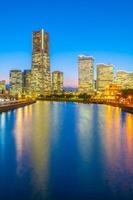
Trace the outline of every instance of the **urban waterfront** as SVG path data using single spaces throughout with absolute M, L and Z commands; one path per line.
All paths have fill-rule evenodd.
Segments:
M 30 200 L 34 199 L 47 200 L 60 200 L 64 199 L 69 200 L 86 199 L 132 199 L 133 195 L 133 115 L 128 113 L 123 112 L 118 108 L 112 107 L 107 105 L 85 104 L 58 102 L 39 101 L 36 103 L 28 106 L 4 113 L 0 113 L 0 199 L 21 199 Z

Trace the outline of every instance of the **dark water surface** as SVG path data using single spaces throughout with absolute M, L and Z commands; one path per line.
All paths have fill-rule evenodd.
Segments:
M 118 108 L 102 105 L 93 105 L 70 103 L 42 102 L 36 102 L 38 103 L 5 113 L 0 114 L 0 200 L 10 199 L 11 200 L 60 200 L 80 200 L 123 199 L 133 199 L 133 115 L 123 112 Z

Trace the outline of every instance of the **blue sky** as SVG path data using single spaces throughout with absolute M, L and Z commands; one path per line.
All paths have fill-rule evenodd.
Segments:
M 111 63 L 115 65 L 115 69 L 124 69 L 129 71 L 133 71 L 133 2 L 130 0 L 83 0 L 82 1 L 70 0 L 65 1 L 61 0 L 31 0 L 25 0 L 21 1 L 15 0 L 0 0 L 0 56 L 0 79 L 4 79 L 8 80 L 9 70 L 14 68 L 27 69 L 31 67 L 32 35 L 32 30 L 38 30 L 43 28 L 50 33 L 50 44 L 51 66 L 52 71 L 55 70 L 60 70 L 64 72 L 66 86 L 73 86 L 77 85 L 77 56 L 80 54 L 85 54 L 95 56 L 95 63 Z

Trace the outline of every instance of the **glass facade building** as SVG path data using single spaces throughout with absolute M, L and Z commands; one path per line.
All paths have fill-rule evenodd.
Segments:
M 63 72 L 58 71 L 54 71 L 52 74 L 52 93 L 55 94 L 62 94 L 63 90 Z
M 133 89 L 133 72 L 121 71 L 117 71 L 116 76 L 116 83 L 122 86 L 123 89 Z
M 90 56 L 79 56 L 78 67 L 78 79 L 79 91 L 80 93 L 84 93 L 88 94 L 93 92 L 94 90 L 94 58 Z
M 11 70 L 10 73 L 10 86 L 11 86 L 10 90 L 10 94 L 13 95 L 22 95 L 23 89 L 23 74 L 21 70 Z
M 43 30 L 38 31 L 34 31 L 32 35 L 32 47 L 33 45 L 32 52 L 32 61 L 31 80 L 31 90 L 32 92 L 37 94 L 38 95 L 49 95 L 51 92 L 51 80 L 50 69 L 50 65 L 49 46 L 49 34 L 42 29 Z
M 106 89 L 106 88 L 109 84 L 113 83 L 114 79 L 114 69 L 113 65 L 101 64 L 97 64 L 97 89 L 98 91 L 102 91 Z

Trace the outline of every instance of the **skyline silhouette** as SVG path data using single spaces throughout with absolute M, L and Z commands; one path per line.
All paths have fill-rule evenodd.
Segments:
M 132 55 L 133 53 L 133 38 L 132 17 L 133 19 L 132 7 L 133 3 L 129 0 L 125 1 L 115 0 L 108 2 L 104 0 L 99 2 L 98 0 L 90 1 L 85 0 L 77 2 L 75 0 L 64 2 L 60 0 L 54 1 L 45 1 L 40 0 L 36 1 L 28 1 L 18 2 L 14 0 L 11 3 L 9 0 L 1 2 L 0 15 L 1 19 L 0 26 L 1 24 L 0 51 L 0 79 L 6 79 L 8 82 L 9 71 L 16 68 L 21 69 L 27 69 L 31 68 L 32 38 L 32 30 L 39 30 L 43 28 L 50 33 L 50 45 L 51 67 L 52 71 L 61 69 L 60 70 L 64 72 L 64 86 L 77 86 L 78 62 L 78 54 L 92 55 L 95 59 L 95 63 L 109 63 L 114 64 L 115 68 L 129 71 L 132 71 L 133 61 Z

